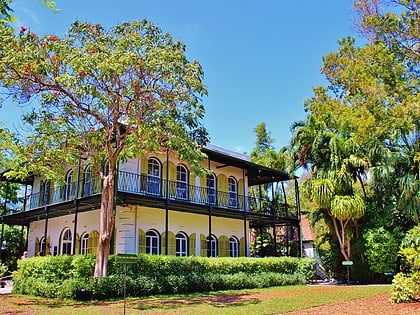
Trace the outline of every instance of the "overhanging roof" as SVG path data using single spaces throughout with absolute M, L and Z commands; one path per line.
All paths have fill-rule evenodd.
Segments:
M 217 147 L 211 146 L 202 148 L 202 151 L 208 156 L 209 160 L 217 162 L 226 166 L 231 166 L 240 168 L 245 170 L 245 174 L 248 178 L 248 186 L 252 186 L 257 185 L 290 180 L 294 178 L 289 176 L 286 172 L 281 171 L 260 165 L 245 159 L 239 157 L 240 155 L 239 153 L 238 156 L 231 155 L 220 150 L 214 149 Z

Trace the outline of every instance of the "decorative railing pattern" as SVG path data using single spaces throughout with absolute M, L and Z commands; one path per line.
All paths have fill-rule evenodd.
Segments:
M 208 205 L 235 210 L 266 214 L 271 214 L 273 210 L 278 214 L 284 213 L 289 217 L 298 217 L 293 214 L 285 207 L 281 205 L 267 205 L 266 201 L 256 197 L 246 196 L 231 192 L 219 191 L 213 188 L 202 187 L 191 185 L 181 182 L 171 181 L 144 174 L 138 174 L 121 171 L 119 170 L 117 178 L 117 187 L 118 191 L 157 198 L 181 201 L 203 205 Z M 101 193 L 102 185 L 101 177 L 91 177 L 74 182 L 68 185 L 59 185 L 47 187 L 42 191 L 38 193 L 33 193 L 27 197 L 27 209 L 33 209 L 45 206 L 71 201 L 77 198 L 83 198 L 96 195 Z

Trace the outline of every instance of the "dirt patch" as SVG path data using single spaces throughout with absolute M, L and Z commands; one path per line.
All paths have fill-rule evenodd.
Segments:
M 350 315 L 363 314 L 368 315 L 372 314 L 389 315 L 411 315 L 420 314 L 420 303 L 407 303 L 397 304 L 389 302 L 390 294 L 383 294 L 378 296 L 354 300 L 337 304 L 333 304 L 297 311 L 286 313 L 289 315 L 303 315 L 307 314 L 326 315 L 338 314 L 343 315 L 345 314 Z

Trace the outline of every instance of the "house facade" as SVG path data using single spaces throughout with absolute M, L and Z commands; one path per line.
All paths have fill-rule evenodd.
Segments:
M 298 195 L 286 201 L 286 192 L 275 204 L 261 194 L 263 188 L 281 182 L 283 188 L 297 183 L 295 179 L 280 171 L 261 166 L 250 161 L 248 156 L 210 145 L 202 149 L 207 156 L 202 165 L 210 170 L 210 175 L 200 177 L 192 173 L 188 165 L 172 153 L 149 154 L 137 159 L 129 159 L 118 164 L 114 208 L 116 218 L 111 253 L 141 253 L 186 256 L 230 257 L 250 256 L 250 232 L 269 228 L 276 236 L 285 226 L 296 231 L 288 241 L 300 242 L 300 229 Z M 99 236 L 99 223 L 101 191 L 101 180 L 93 171 L 92 166 L 81 159 L 78 165 L 68 169 L 64 185 L 55 185 L 41 176 L 32 177 L 23 207 L 3 217 L 2 224 L 27 226 L 27 240 L 26 249 L 29 255 L 96 254 Z

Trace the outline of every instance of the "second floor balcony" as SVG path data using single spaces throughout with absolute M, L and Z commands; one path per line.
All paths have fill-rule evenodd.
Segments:
M 172 201 L 187 205 L 191 208 L 195 205 L 225 209 L 229 211 L 237 211 L 251 213 L 259 213 L 265 215 L 269 215 L 273 214 L 284 217 L 297 218 L 297 212 L 295 207 L 287 205 L 285 202 L 274 204 L 259 196 L 251 196 L 242 194 L 232 191 L 222 191 L 214 187 L 202 187 L 188 184 L 184 182 L 168 180 L 146 174 L 141 174 L 119 171 L 116 180 L 116 190 L 117 194 L 126 194 L 130 195 L 130 200 L 149 200 Z M 49 182 L 45 182 L 41 185 L 40 192 L 36 192 L 32 193 L 26 197 L 26 210 L 38 209 L 47 206 L 52 206 L 78 200 L 86 199 L 93 196 L 100 196 L 102 189 L 102 179 L 98 176 L 85 176 L 83 179 L 62 185 L 53 185 Z

